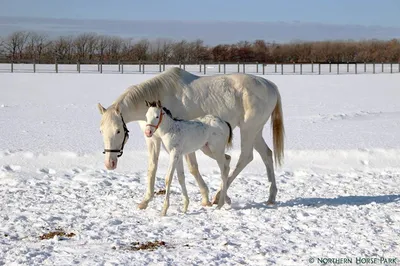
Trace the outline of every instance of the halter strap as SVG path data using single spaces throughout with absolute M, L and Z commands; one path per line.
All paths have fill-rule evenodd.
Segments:
M 146 126 L 154 127 L 156 130 L 158 128 L 162 121 L 164 112 L 163 111 L 161 108 L 161 112 L 159 121 L 157 125 L 147 124 Z
M 118 153 L 117 157 L 121 157 L 123 153 L 123 151 L 126 141 L 127 138 L 129 138 L 129 131 L 123 118 L 121 113 L 121 119 L 123 124 L 124 134 L 124 138 L 120 149 L 119 150 L 105 149 L 104 148 L 103 154 L 105 154 L 107 152 L 119 152 L 119 155 Z

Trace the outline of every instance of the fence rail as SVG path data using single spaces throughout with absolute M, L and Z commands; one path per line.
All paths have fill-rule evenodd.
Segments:
M 242 62 L 230 63 L 202 63 L 192 64 L 184 63 L 170 64 L 150 62 L 123 62 L 109 63 L 105 64 L 100 62 L 82 62 L 68 63 L 54 62 L 54 64 L 39 64 L 34 61 L 32 62 L 25 61 L 16 63 L 0 63 L 0 73 L 89 73 L 112 74 L 153 74 L 162 72 L 171 67 L 178 67 L 193 73 L 202 75 L 213 74 L 244 73 L 248 73 L 262 75 L 306 75 L 341 74 L 360 74 L 367 73 L 371 74 L 386 73 L 400 73 L 400 63 L 296 63 L 286 64 L 276 63 L 270 64 Z

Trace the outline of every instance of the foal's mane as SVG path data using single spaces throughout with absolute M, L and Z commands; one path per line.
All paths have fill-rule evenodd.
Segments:
M 179 119 L 173 116 L 171 112 L 168 108 L 164 107 L 162 107 L 162 110 L 172 119 L 176 121 L 182 121 L 182 119 Z M 155 107 L 159 108 L 159 106 L 158 106 L 156 101 L 152 101 L 154 102 L 148 102 L 148 106 L 151 107 Z
M 122 103 L 127 106 L 131 107 L 143 102 L 147 99 L 162 99 L 162 98 L 166 92 L 171 91 L 183 90 L 185 86 L 183 80 L 194 79 L 196 76 L 188 72 L 177 67 L 174 67 L 169 69 L 163 73 L 152 78 L 139 84 L 130 86 L 114 101 L 114 105 L 120 103 Z

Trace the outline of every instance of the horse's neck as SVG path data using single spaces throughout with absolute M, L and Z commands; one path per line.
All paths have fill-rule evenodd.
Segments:
M 166 114 L 164 114 L 163 117 L 163 119 L 161 123 L 158 128 L 160 132 L 161 137 L 168 133 L 173 129 L 175 124 L 178 121 L 176 121 L 171 118 Z
M 141 104 L 137 104 L 133 107 L 134 106 L 127 106 L 123 101 L 119 103 L 119 104 L 122 116 L 123 116 L 126 123 L 128 123 L 134 121 L 146 120 L 145 116 L 148 109 L 148 107 L 146 107 L 145 103 Z

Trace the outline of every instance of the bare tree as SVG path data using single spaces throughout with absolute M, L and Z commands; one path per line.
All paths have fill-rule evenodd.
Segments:
M 124 59 L 122 56 L 122 51 L 124 44 L 124 40 L 118 37 L 110 37 L 108 41 L 109 44 L 108 45 L 106 48 L 106 53 L 109 59 L 112 60 L 119 60 Z
M 29 59 L 36 59 L 40 61 L 43 53 L 46 48 L 46 47 L 50 45 L 50 41 L 48 39 L 47 35 L 34 32 L 30 32 L 29 35 L 27 42 L 26 49 L 25 47 L 26 54 Z
M 74 47 L 74 40 L 72 36 L 62 36 L 53 42 L 53 47 L 54 53 L 57 59 L 60 60 L 66 60 L 70 61 L 73 60 L 75 52 Z
M 88 59 L 92 61 L 96 47 L 97 36 L 93 33 L 84 33 L 77 36 L 74 41 L 74 46 L 76 50 L 77 54 L 77 59 L 83 61 Z
M 6 38 L 3 45 L 6 52 L 8 56 L 14 59 L 22 59 L 23 57 L 23 53 L 29 34 L 23 31 L 19 31 L 13 33 Z
M 133 52 L 136 60 L 143 60 L 141 61 L 147 60 L 148 52 L 148 51 L 150 44 L 148 40 L 146 39 L 144 39 L 134 44 L 132 48 L 133 48 Z

